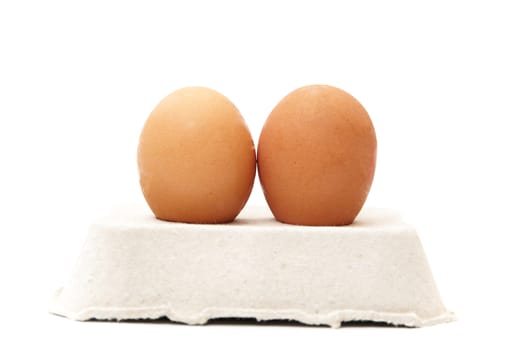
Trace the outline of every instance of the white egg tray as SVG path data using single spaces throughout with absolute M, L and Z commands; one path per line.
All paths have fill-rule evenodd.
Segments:
M 375 321 L 414 327 L 426 326 L 451 321 L 455 318 L 443 305 L 416 230 L 389 210 L 364 209 L 353 225 L 337 227 L 311 227 L 282 224 L 275 221 L 268 210 L 261 208 L 246 208 L 234 223 L 219 225 L 199 225 L 157 221 L 146 208 L 127 208 L 95 223 L 91 228 L 78 261 L 68 282 L 53 296 L 49 312 L 75 320 L 103 319 L 107 320 L 154 319 L 166 316 L 170 320 L 191 324 L 205 324 L 208 320 L 218 318 L 254 318 L 258 320 L 295 320 L 306 324 L 338 327 L 345 321 Z

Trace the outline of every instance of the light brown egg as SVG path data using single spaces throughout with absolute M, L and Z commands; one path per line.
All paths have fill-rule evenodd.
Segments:
M 351 224 L 361 209 L 368 195 L 374 174 L 376 161 L 376 136 L 373 124 L 367 112 L 355 98 L 341 89 L 324 85 L 311 85 L 295 90 L 288 95 L 273 109 L 266 122 L 261 133 L 258 146 L 258 171 L 265 197 L 276 219 L 282 222 L 291 224 L 321 226 L 330 226 Z
M 221 223 L 233 221 L 245 204 L 252 190 L 256 169 L 256 159 L 254 145 L 248 128 L 238 109 L 224 96 L 213 90 L 202 87 L 188 87 L 176 91 L 164 98 L 153 110 L 143 128 L 138 149 L 138 163 L 141 187 L 145 198 L 156 217 L 163 220 L 193 223 Z

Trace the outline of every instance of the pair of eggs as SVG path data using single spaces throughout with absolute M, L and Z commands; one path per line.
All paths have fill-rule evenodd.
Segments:
M 225 96 L 211 89 L 200 87 L 189 87 L 178 90 L 165 97 L 154 109 L 144 125 L 138 149 L 138 162 L 140 182 L 145 199 L 156 217 L 162 220 L 192 223 L 224 223 L 233 221 L 245 205 L 251 193 L 257 169 L 266 200 L 277 221 L 291 224 L 321 226 L 330 226 L 351 224 L 361 209 L 367 197 L 373 179 L 376 160 L 376 137 L 374 128 L 368 113 L 354 97 L 341 89 L 325 85 L 310 85 L 295 90 L 282 99 L 269 116 L 260 134 L 257 156 L 249 129 L 238 109 Z

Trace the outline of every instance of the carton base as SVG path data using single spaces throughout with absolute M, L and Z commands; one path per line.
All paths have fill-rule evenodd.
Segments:
M 327 325 L 335 328 L 347 321 L 373 321 L 413 327 L 429 326 L 454 320 L 454 315 L 443 306 L 416 231 L 390 210 L 364 209 L 353 225 L 337 227 L 314 227 L 287 225 L 276 222 L 267 210 L 259 208 L 246 208 L 234 223 L 219 225 L 196 225 L 158 221 L 144 208 L 126 208 L 95 223 L 91 228 L 70 280 L 52 298 L 49 312 L 79 321 L 92 319 L 115 320 L 167 318 L 174 321 L 190 324 L 204 324 L 209 320 L 219 318 L 254 318 L 258 320 L 292 320 L 311 325 Z

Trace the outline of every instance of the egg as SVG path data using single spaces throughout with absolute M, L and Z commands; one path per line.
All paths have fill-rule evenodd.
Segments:
M 175 91 L 164 98 L 153 110 L 147 120 L 141 133 L 137 155 L 140 183 L 145 199 L 156 217 L 162 220 L 192 223 L 224 223 L 233 221 L 245 204 L 252 190 L 256 169 L 255 147 L 247 125 L 239 111 L 225 96 L 211 89 L 203 87 L 187 87 Z
M 350 94 L 338 88 L 325 85 L 310 85 L 295 90 L 282 99 L 269 115 L 261 132 L 258 144 L 258 173 L 265 197 L 273 214 L 278 221 L 291 224 L 317 226 L 331 226 L 351 224 L 359 213 L 367 197 L 373 180 L 376 162 L 377 141 L 373 124 L 365 108 Z

